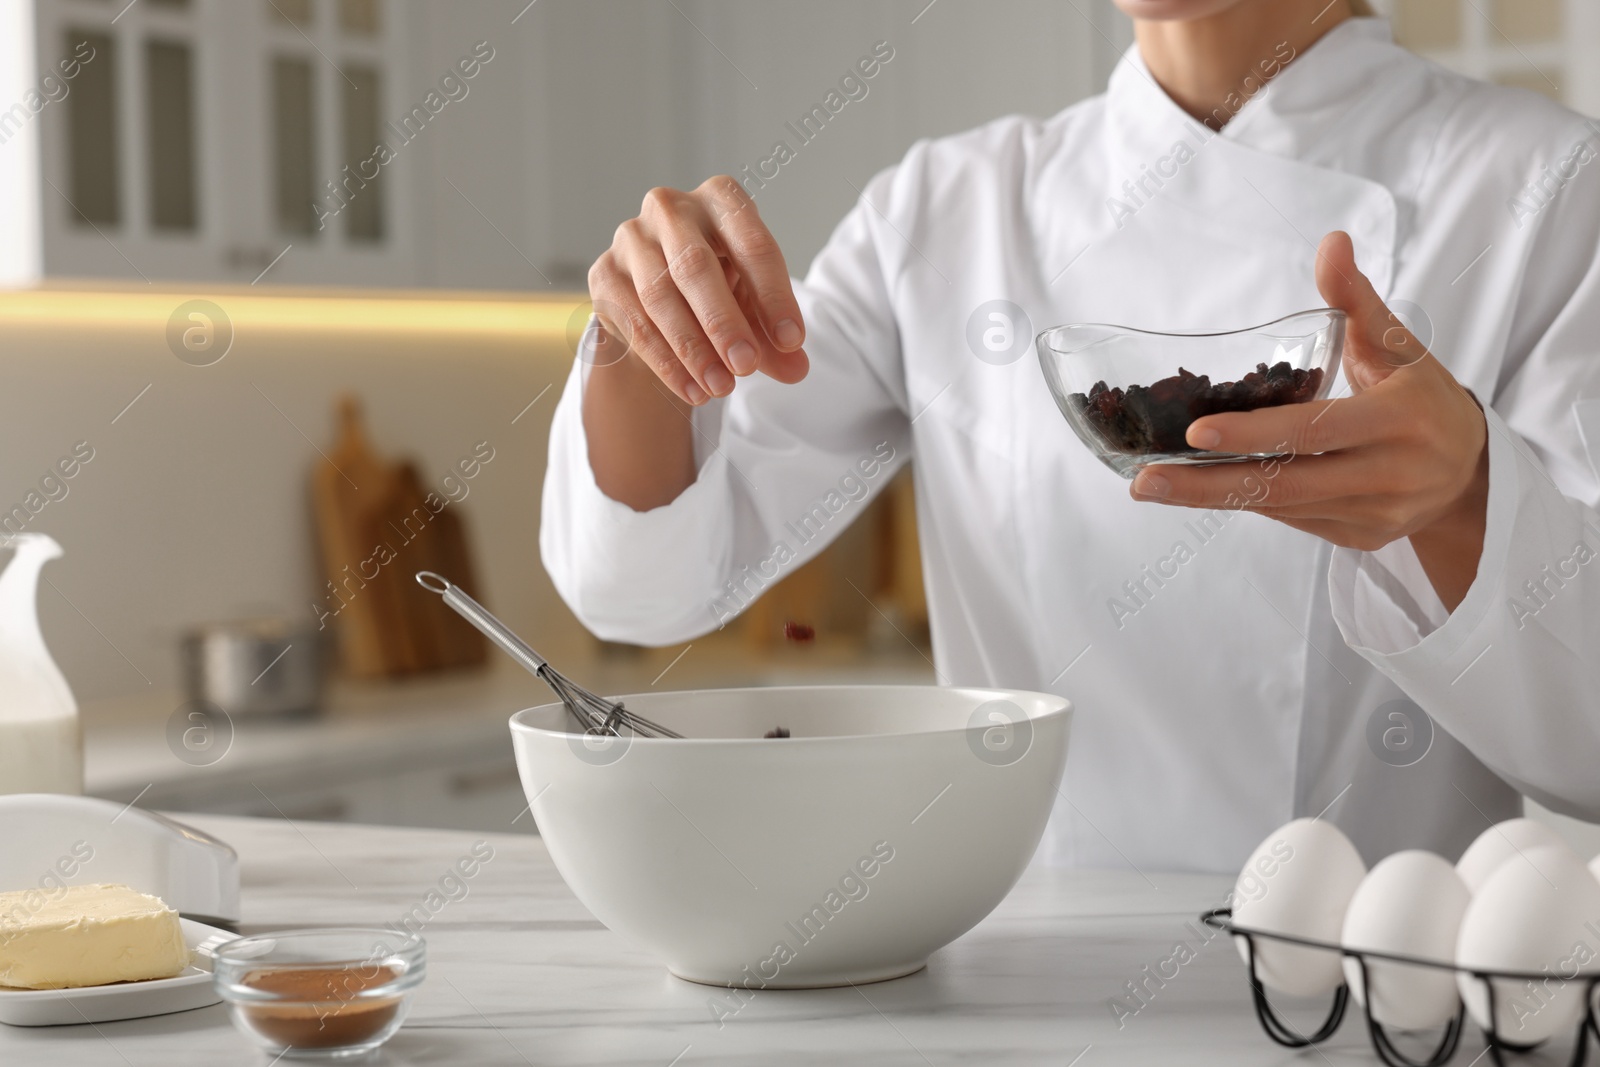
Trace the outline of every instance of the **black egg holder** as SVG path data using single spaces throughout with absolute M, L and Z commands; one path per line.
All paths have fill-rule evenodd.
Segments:
M 1244 939 L 1253 1005 L 1261 1025 L 1273 1042 L 1289 1048 L 1307 1048 L 1325 1041 L 1339 1029 L 1351 999 L 1348 984 L 1338 986 L 1328 1015 L 1316 1032 L 1306 1035 L 1285 1021 L 1271 1005 L 1256 969 L 1256 939 L 1263 939 L 1322 949 L 1356 960 L 1361 968 L 1364 988 L 1371 989 L 1369 960 L 1379 960 L 1466 974 L 1482 981 L 1487 995 L 1490 1027 L 1483 1030 L 1489 1053 L 1495 1067 L 1506 1067 L 1505 1053 L 1527 1053 L 1538 1046 L 1505 1041 L 1497 1031 L 1496 980 L 1546 982 L 1553 976 L 1545 972 L 1483 971 L 1426 958 L 1385 952 L 1349 950 L 1338 944 L 1237 926 L 1232 919 L 1232 909 L 1224 906 L 1201 914 L 1203 924 Z M 1389 1067 L 1442 1067 L 1452 1059 L 1458 1048 L 1466 1018 L 1465 1003 L 1460 1003 L 1453 1019 L 1446 1025 L 1434 1051 L 1424 1059 L 1410 1058 L 1397 1048 L 1387 1029 L 1372 1016 L 1372 996 L 1367 997 L 1364 1011 L 1368 1035 L 1376 1055 Z M 1577 1028 L 1570 1067 L 1582 1067 L 1587 1061 L 1590 1034 L 1600 1043 L 1600 1021 L 1596 1020 L 1595 991 L 1600 985 L 1600 971 L 1581 972 L 1560 981 L 1583 984 L 1586 1010 Z

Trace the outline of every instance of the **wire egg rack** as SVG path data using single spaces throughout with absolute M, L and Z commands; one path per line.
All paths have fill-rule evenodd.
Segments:
M 1490 1057 L 1497 1067 L 1506 1067 L 1505 1054 L 1530 1052 L 1539 1045 L 1508 1041 L 1498 1033 L 1497 982 L 1575 983 L 1584 989 L 1584 1014 L 1577 1026 L 1570 1067 L 1582 1067 L 1587 1061 L 1590 1035 L 1600 1044 L 1600 1021 L 1596 1020 L 1595 992 L 1600 983 L 1600 972 L 1580 971 L 1570 976 L 1553 976 L 1547 972 L 1485 971 L 1421 957 L 1385 952 L 1352 950 L 1334 943 L 1235 926 L 1231 907 L 1218 907 L 1200 915 L 1203 924 L 1243 939 L 1254 1008 L 1262 1027 L 1273 1041 L 1288 1048 L 1306 1048 L 1328 1040 L 1341 1026 L 1351 997 L 1348 983 L 1338 986 L 1328 1015 L 1317 1030 L 1306 1035 L 1285 1021 L 1270 1003 L 1256 968 L 1256 939 L 1271 940 L 1330 951 L 1356 961 L 1361 970 L 1363 988 L 1371 991 L 1370 961 L 1385 961 L 1452 972 L 1480 979 L 1486 992 L 1488 1027 L 1482 1028 Z M 1389 1067 L 1442 1067 L 1452 1059 L 1458 1049 L 1467 1015 L 1465 1003 L 1458 1003 L 1456 1014 L 1446 1025 L 1432 1054 L 1420 1059 L 1407 1056 L 1396 1045 L 1389 1029 L 1373 1018 L 1371 995 L 1365 997 L 1364 1017 L 1374 1053 Z

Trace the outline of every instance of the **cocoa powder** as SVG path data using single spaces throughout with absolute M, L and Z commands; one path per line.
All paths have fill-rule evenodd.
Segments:
M 391 997 L 357 997 L 364 992 L 384 986 L 400 976 L 400 970 L 394 966 L 360 965 L 324 968 L 274 968 L 248 972 L 241 981 L 244 986 L 280 996 L 280 1002 L 243 1004 L 239 1008 L 254 1031 L 281 1045 L 304 1049 L 335 1048 L 360 1044 L 380 1034 L 394 1019 L 402 1003 L 402 993 Z

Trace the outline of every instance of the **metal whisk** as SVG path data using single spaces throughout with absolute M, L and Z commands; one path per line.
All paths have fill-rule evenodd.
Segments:
M 621 703 L 612 702 L 585 689 L 563 676 L 514 632 L 463 590 L 435 572 L 423 571 L 415 575 L 418 584 L 442 597 L 444 602 L 526 669 L 544 681 L 557 696 L 586 732 L 620 736 L 618 727 L 625 727 L 638 735 L 646 737 L 683 738 L 680 734 L 627 711 Z

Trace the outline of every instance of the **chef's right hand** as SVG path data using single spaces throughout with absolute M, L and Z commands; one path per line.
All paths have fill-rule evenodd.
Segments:
M 637 357 L 680 398 L 695 406 L 732 391 L 736 377 L 759 371 L 783 383 L 798 382 L 808 371 L 804 326 L 785 261 L 775 239 L 760 219 L 754 201 L 733 177 L 718 175 L 690 192 L 656 187 L 645 196 L 640 215 L 617 228 L 612 246 L 597 259 L 588 274 L 589 293 L 606 334 L 599 345 L 620 339 L 628 357 Z M 612 362 L 601 355 L 596 364 Z

